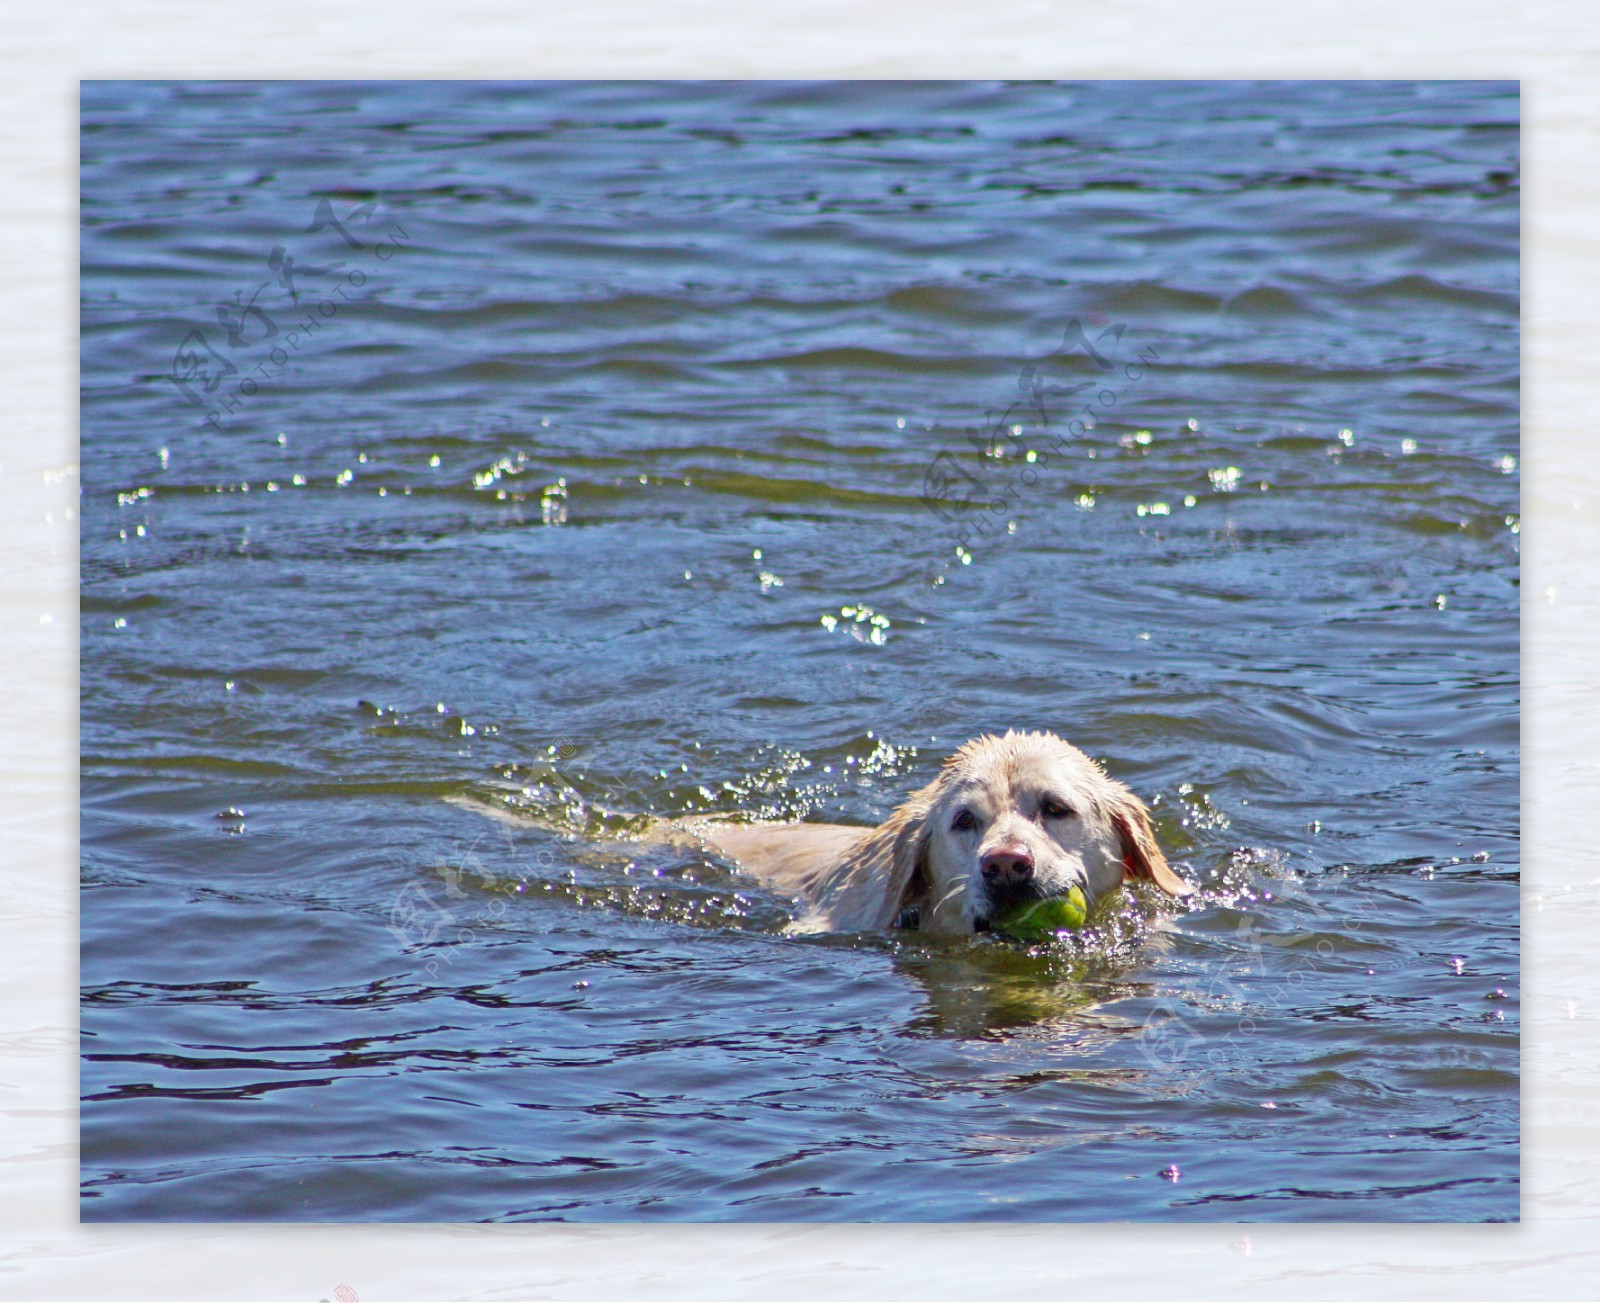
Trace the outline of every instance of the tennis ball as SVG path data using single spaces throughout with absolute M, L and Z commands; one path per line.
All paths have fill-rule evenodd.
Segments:
M 1046 941 L 1058 931 L 1079 929 L 1084 925 L 1087 915 L 1087 902 L 1081 889 L 1073 885 L 1065 895 L 1048 898 L 1017 907 L 994 921 L 994 928 L 1016 939 L 1031 944 Z

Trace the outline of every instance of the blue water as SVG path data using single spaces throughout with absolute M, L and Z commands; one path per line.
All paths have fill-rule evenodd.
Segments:
M 1518 1216 L 1518 102 L 1514 85 L 1482 83 L 88 84 L 82 99 L 82 1217 L 91 1220 L 1502 1220 Z M 784 937 L 790 905 L 718 864 L 663 852 L 618 861 L 590 849 L 612 812 L 710 810 L 876 823 L 971 735 L 1012 726 L 1060 731 L 1150 801 L 1167 855 L 1204 888 L 1189 910 L 1096 954 L 892 935 Z M 511 793 L 534 819 L 508 827 L 443 799 Z

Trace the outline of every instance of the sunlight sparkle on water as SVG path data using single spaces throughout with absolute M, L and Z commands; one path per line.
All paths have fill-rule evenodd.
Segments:
M 885 645 L 888 631 L 892 626 L 891 619 L 864 605 L 846 605 L 841 607 L 839 617 L 826 614 L 820 617 L 820 622 L 826 631 L 833 632 L 841 626 L 857 640 L 876 645 Z

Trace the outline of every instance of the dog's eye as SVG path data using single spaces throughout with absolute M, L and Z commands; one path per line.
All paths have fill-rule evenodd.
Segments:
M 952 828 L 959 831 L 966 831 L 975 828 L 977 824 L 976 816 L 969 810 L 962 810 L 957 813 L 952 821 Z
M 1041 813 L 1047 818 L 1055 819 L 1069 817 L 1072 813 L 1070 807 L 1052 798 L 1047 797 L 1041 803 Z

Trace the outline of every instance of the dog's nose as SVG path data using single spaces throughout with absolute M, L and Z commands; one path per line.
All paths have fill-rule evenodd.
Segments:
M 981 872 L 986 883 L 1001 888 L 1019 885 L 1031 879 L 1034 867 L 1031 853 L 1021 845 L 1001 848 L 985 853 L 980 860 Z

